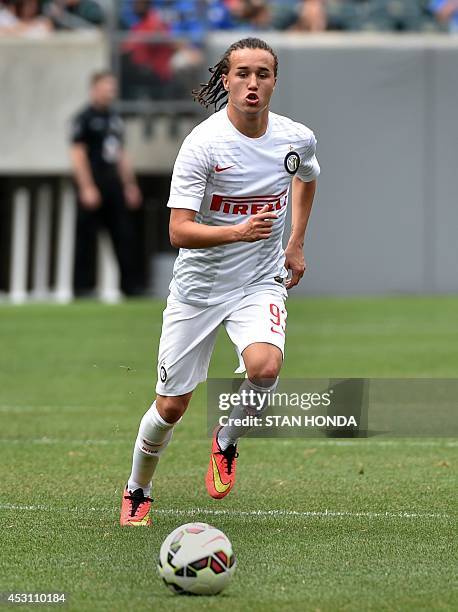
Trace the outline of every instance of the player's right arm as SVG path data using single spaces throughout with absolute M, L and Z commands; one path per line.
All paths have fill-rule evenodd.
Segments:
M 206 130 L 205 121 L 198 129 L 193 131 L 184 141 L 176 159 L 173 172 L 168 206 L 171 210 L 169 230 L 171 245 L 177 248 L 195 249 L 212 247 L 241 241 L 246 242 L 253 242 L 269 238 L 272 231 L 273 220 L 277 218 L 276 214 L 268 211 L 267 206 L 243 223 L 225 226 L 212 226 L 196 222 L 195 217 L 200 209 L 210 175 L 214 170 L 215 162 L 213 158 L 211 142 L 213 135 Z
M 268 211 L 268 204 L 256 214 L 252 216 L 245 222 L 231 226 L 209 226 L 195 222 L 196 212 L 192 210 L 173 208 L 171 212 L 169 229 L 171 245 L 177 248 L 185 248 L 192 249 L 205 248 L 237 242 L 253 242 L 268 239 L 272 232 L 273 220 L 277 218 L 276 214 Z

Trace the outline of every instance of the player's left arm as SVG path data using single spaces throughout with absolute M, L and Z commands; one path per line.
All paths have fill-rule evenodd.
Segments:
M 305 235 L 311 211 L 316 190 L 317 183 L 316 179 L 308 182 L 303 181 L 297 177 L 294 177 L 292 183 L 292 192 L 291 196 L 292 214 L 291 235 L 285 250 L 285 266 L 287 270 L 291 270 L 291 276 L 286 283 L 286 288 L 289 289 L 297 285 L 300 281 L 305 271 L 306 267 L 303 250 Z
M 140 207 L 142 203 L 142 195 L 137 182 L 135 174 L 128 156 L 123 147 L 120 152 L 118 163 L 118 170 L 123 186 L 127 207 L 131 209 L 136 209 Z

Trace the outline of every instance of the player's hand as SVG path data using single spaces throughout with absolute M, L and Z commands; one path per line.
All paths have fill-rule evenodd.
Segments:
M 273 221 L 279 217 L 273 212 L 269 212 L 269 206 L 265 205 L 258 213 L 253 215 L 245 222 L 237 226 L 241 233 L 239 240 L 246 242 L 253 242 L 268 239 L 271 235 L 272 231 Z
M 291 270 L 291 276 L 286 283 L 286 289 L 289 289 L 297 285 L 300 281 L 306 270 L 306 264 L 304 258 L 303 250 L 301 246 L 288 244 L 288 245 L 285 251 L 285 267 L 287 270 Z
M 126 186 L 124 190 L 127 208 L 134 210 L 138 209 L 142 203 L 142 195 L 140 190 L 137 184 L 132 183 Z
M 101 206 L 101 196 L 99 191 L 96 186 L 91 185 L 81 189 L 79 194 L 80 198 L 81 204 L 85 209 L 90 210 L 94 210 Z

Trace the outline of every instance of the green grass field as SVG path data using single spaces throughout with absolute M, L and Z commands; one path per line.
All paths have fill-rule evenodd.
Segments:
M 458 441 L 450 438 L 339 440 L 242 440 L 236 489 L 223 501 L 212 500 L 206 494 L 204 482 L 210 441 L 206 438 L 205 388 L 200 386 L 157 471 L 154 492 L 156 510 L 153 529 L 119 529 L 118 512 L 122 488 L 129 473 L 131 452 L 140 418 L 154 395 L 155 363 L 163 303 L 144 301 L 114 306 L 86 303 L 65 306 L 0 307 L 0 515 L 1 519 L 0 592 L 65 591 L 69 596 L 67 610 L 117 610 L 319 611 L 406 611 L 457 610 L 456 571 L 456 510 Z M 289 301 L 287 356 L 283 372 L 284 377 L 458 377 L 458 298 L 395 298 L 391 299 L 314 299 Z M 173 596 L 156 576 L 155 563 L 162 540 L 175 526 L 193 520 L 207 521 L 224 530 L 232 541 L 238 560 L 238 571 L 227 591 L 215 598 Z M 235 353 L 221 331 L 209 375 L 229 378 L 236 364 Z

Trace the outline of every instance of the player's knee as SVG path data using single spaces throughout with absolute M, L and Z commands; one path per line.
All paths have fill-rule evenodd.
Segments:
M 185 394 L 187 395 L 172 397 L 162 396 L 158 396 L 156 402 L 157 409 L 161 417 L 168 423 L 176 423 L 183 415 L 189 403 L 190 398 L 190 394 Z
M 260 386 L 269 387 L 274 384 L 279 374 L 281 366 L 281 361 L 275 358 L 271 358 L 267 360 L 253 365 L 247 372 L 248 376 L 255 384 L 259 384 Z

